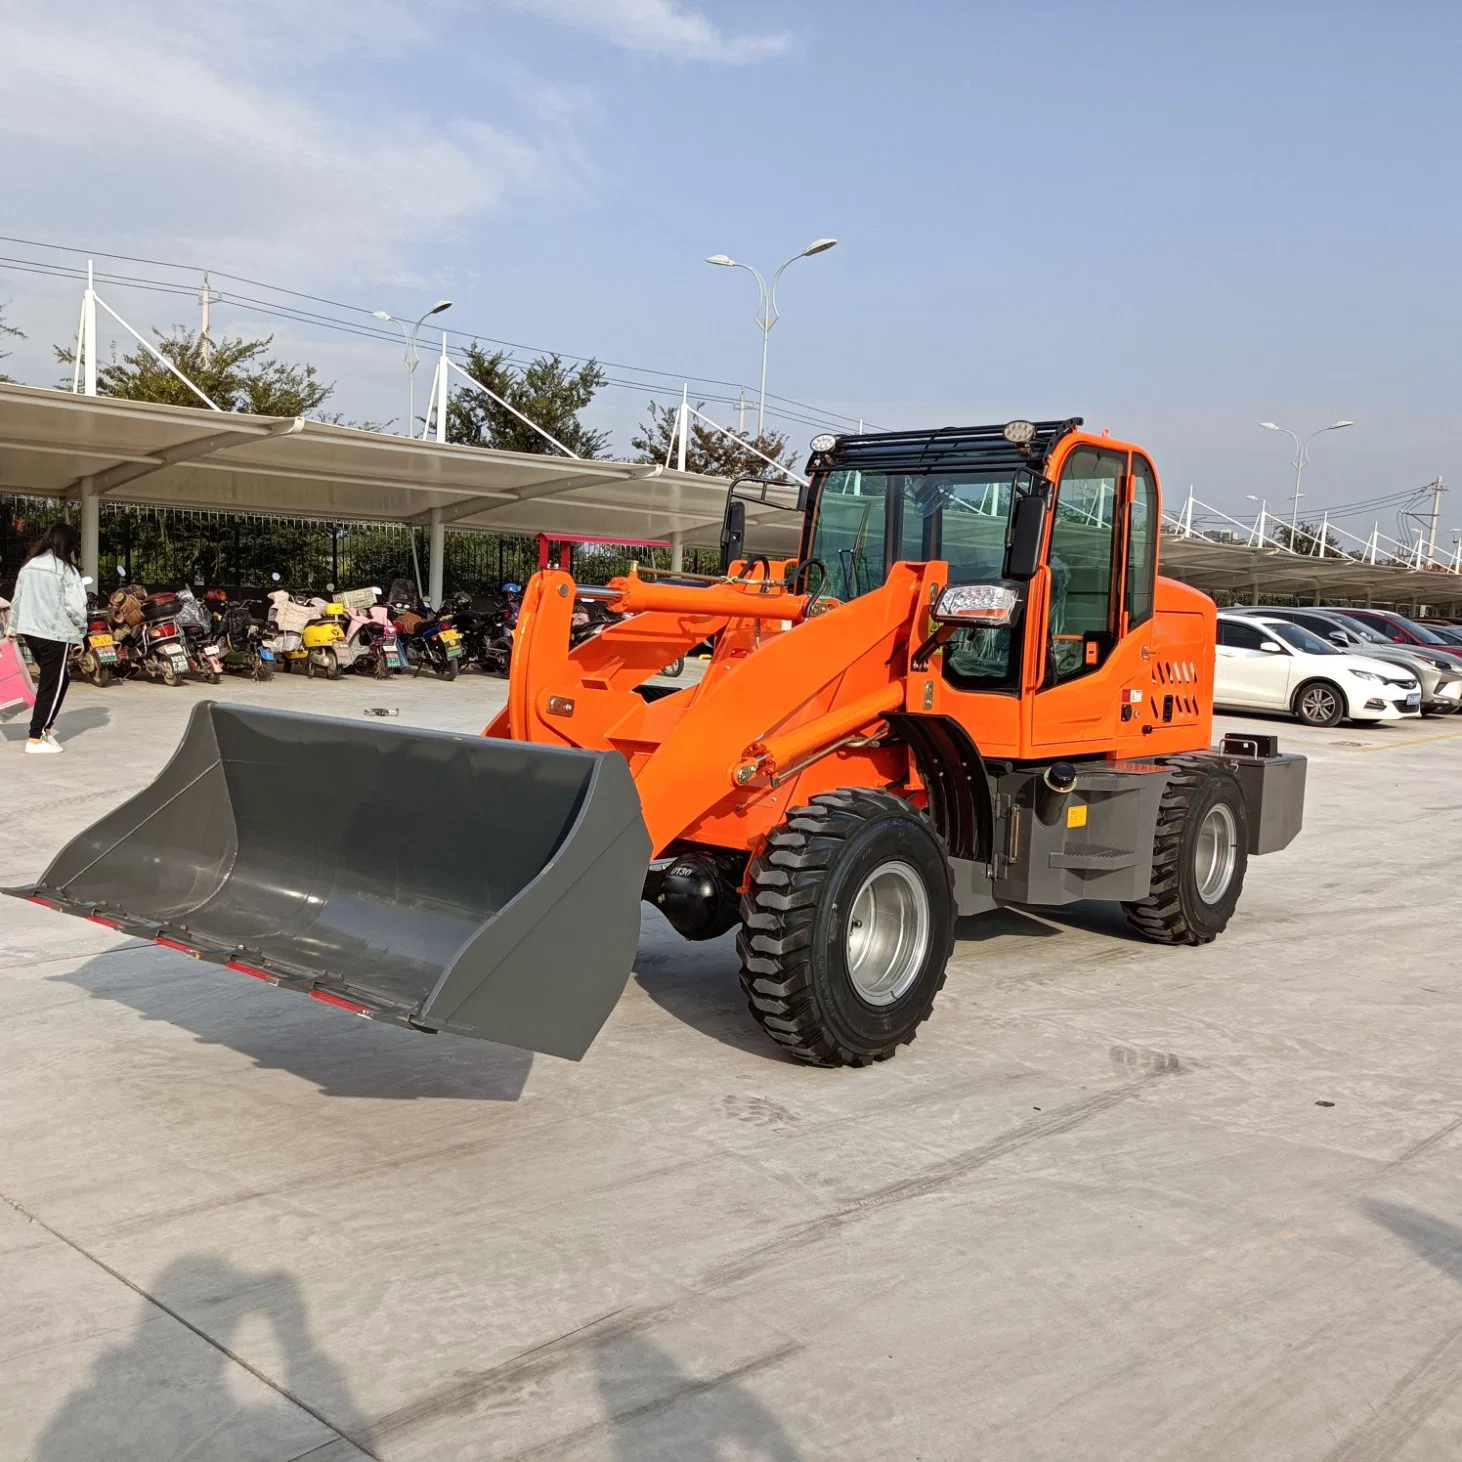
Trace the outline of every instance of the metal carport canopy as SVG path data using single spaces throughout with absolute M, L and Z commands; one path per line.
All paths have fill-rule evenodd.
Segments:
M 679 538 L 688 546 L 715 546 L 728 485 L 721 479 L 645 464 L 517 453 L 405 438 L 299 418 L 273 418 L 127 400 L 0 383 L 0 491 L 46 497 L 354 521 L 446 524 L 457 528 L 510 533 L 554 532 L 633 538 Z M 773 523 L 780 513 L 749 503 L 749 517 Z

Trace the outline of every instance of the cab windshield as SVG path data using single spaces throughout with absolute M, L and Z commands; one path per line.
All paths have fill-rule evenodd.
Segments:
M 952 583 L 998 579 L 1002 568 L 1012 485 L 1009 476 L 939 473 L 873 473 L 838 469 L 825 477 L 819 497 L 810 555 L 827 569 L 825 594 L 845 601 L 881 587 L 893 562 L 948 561 Z M 890 511 L 896 518 L 896 532 L 889 534 Z
M 826 572 L 820 580 L 812 569 L 818 597 L 845 601 L 882 587 L 893 563 L 944 560 L 950 565 L 950 583 L 987 582 L 1001 578 L 1013 482 L 1008 471 L 996 475 L 974 469 L 967 472 L 877 473 L 840 468 L 825 476 L 818 499 L 810 555 Z M 974 688 L 1010 689 L 1018 678 L 1019 640 L 1008 627 L 958 629 L 945 646 L 944 666 L 951 679 Z

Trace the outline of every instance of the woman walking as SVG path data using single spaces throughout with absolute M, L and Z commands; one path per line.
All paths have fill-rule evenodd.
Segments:
M 88 626 L 85 591 L 77 562 L 81 536 L 76 528 L 63 522 L 54 524 L 36 545 L 20 570 L 11 607 L 9 634 L 22 636 L 41 673 L 25 751 L 29 754 L 56 754 L 63 749 L 52 732 L 64 699 L 69 681 L 68 661 L 71 645 L 83 641 Z

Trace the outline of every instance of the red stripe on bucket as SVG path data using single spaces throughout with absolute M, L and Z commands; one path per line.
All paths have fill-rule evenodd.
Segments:
M 93 914 L 94 915 L 87 916 L 89 921 L 107 928 L 115 930 L 121 930 L 123 926 L 112 920 L 102 916 Z
M 227 968 L 243 973 L 251 977 L 273 983 L 278 983 L 278 977 L 264 970 L 236 961 L 227 961 Z
M 184 953 L 195 959 L 199 958 L 199 951 L 190 946 L 163 936 L 157 936 L 154 941 L 158 945 Z
M 370 1008 L 321 990 L 310 991 L 310 997 L 317 1000 L 346 1010 L 362 1016 L 371 1016 Z

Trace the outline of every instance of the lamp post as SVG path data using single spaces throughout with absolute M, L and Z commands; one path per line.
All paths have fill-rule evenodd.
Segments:
M 755 321 L 762 333 L 761 371 L 757 423 L 758 439 L 764 434 L 767 360 L 769 334 L 779 317 L 776 301 L 777 284 L 785 270 L 798 260 L 828 251 L 838 243 L 835 238 L 820 238 L 782 264 L 774 273 L 769 286 L 756 267 L 736 261 L 724 254 L 710 256 L 705 262 L 722 267 L 745 269 L 754 277 L 758 285 L 760 301 Z
M 1294 497 L 1291 522 L 1291 534 L 1290 549 L 1294 549 L 1297 533 L 1298 504 L 1302 494 L 1300 490 L 1303 470 L 1310 460 L 1309 447 L 1314 438 L 1326 432 L 1345 428 L 1356 424 L 1350 420 L 1339 420 L 1329 426 L 1319 429 L 1302 440 L 1292 431 L 1267 421 L 1259 423 L 1262 428 L 1283 433 L 1290 436 L 1295 445 L 1295 455 L 1291 462 L 1296 470 Z
M 449 309 L 453 303 L 449 300 L 440 300 L 413 323 L 403 321 L 382 310 L 373 312 L 374 317 L 384 321 L 397 323 L 402 329 L 406 347 L 404 361 L 408 376 L 408 398 L 409 404 L 406 435 L 414 437 L 414 376 L 419 360 L 416 344 L 417 333 L 425 319 Z

